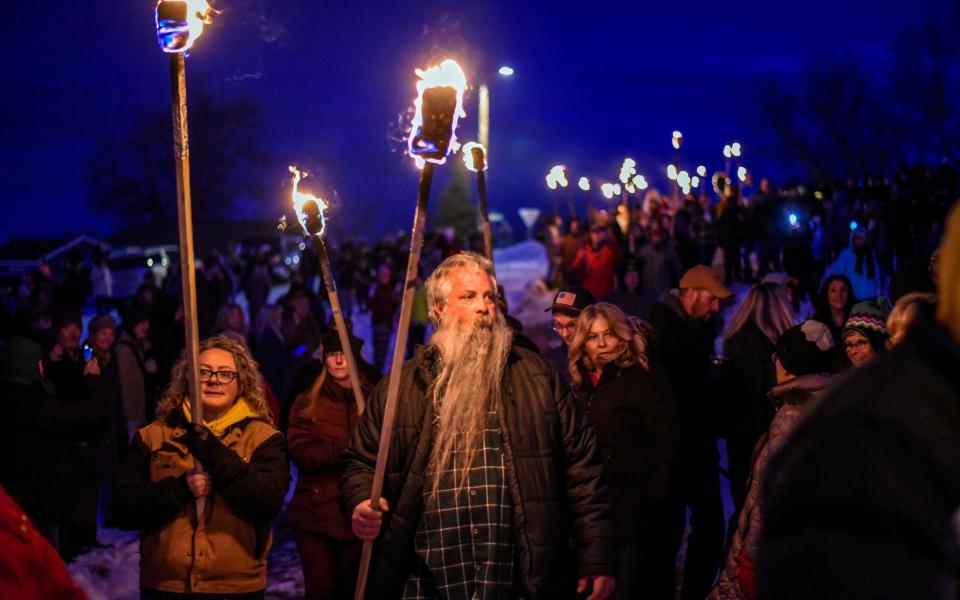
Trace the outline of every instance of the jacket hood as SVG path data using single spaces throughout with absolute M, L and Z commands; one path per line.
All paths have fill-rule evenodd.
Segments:
M 679 295 L 679 290 L 675 287 L 663 295 L 663 305 L 676 313 L 679 317 L 685 321 L 691 319 L 682 304 Z
M 831 376 L 819 374 L 810 374 L 795 378 L 771 388 L 768 394 L 777 406 L 785 404 L 804 405 L 818 400 L 824 395 L 832 380 Z

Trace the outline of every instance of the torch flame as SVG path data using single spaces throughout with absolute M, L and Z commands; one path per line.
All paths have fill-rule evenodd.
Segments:
M 155 10 L 155 18 L 158 42 L 165 53 L 186 53 L 203 32 L 204 26 L 212 23 L 214 15 L 222 12 L 215 9 L 204 0 L 159 0 Z
M 325 218 L 324 211 L 328 205 L 323 199 L 300 191 L 299 186 L 300 181 L 309 175 L 294 166 L 289 166 L 289 171 L 293 174 L 292 183 L 292 201 L 298 220 L 306 235 L 322 236 L 325 231 Z
M 478 170 L 474 162 L 473 153 L 473 148 L 479 148 L 483 155 L 483 166 L 482 171 L 486 171 L 488 166 L 488 158 L 486 150 L 484 146 L 477 142 L 469 142 L 462 147 L 463 159 L 466 166 L 470 171 L 477 172 Z
M 437 164 L 444 164 L 447 156 L 458 148 L 456 133 L 458 119 L 466 116 L 463 107 L 463 95 L 466 84 L 466 77 L 457 62 L 448 58 L 438 65 L 424 70 L 418 69 L 414 71 L 420 79 L 417 83 L 418 96 L 415 101 L 415 113 L 412 124 L 411 134 L 408 141 L 408 153 L 413 157 L 418 168 L 422 169 L 427 161 Z M 451 88 L 455 91 L 456 102 L 451 118 L 449 143 L 444 144 L 434 144 L 432 140 L 423 139 L 424 121 L 423 107 L 424 93 L 433 88 Z

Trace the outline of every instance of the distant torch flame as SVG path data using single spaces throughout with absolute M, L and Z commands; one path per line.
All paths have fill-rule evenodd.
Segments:
M 473 149 L 478 148 L 483 154 L 482 171 L 486 171 L 488 166 L 488 158 L 486 150 L 482 144 L 475 142 L 469 142 L 462 147 L 463 159 L 466 166 L 470 171 L 477 172 L 478 170 L 475 164 L 473 154 Z
M 296 166 L 289 166 L 289 171 L 293 174 L 292 183 L 292 200 L 294 209 L 297 215 L 298 221 L 307 235 L 322 236 L 325 231 L 325 220 L 324 211 L 327 207 L 327 203 L 321 198 L 299 191 L 299 184 L 301 179 L 307 177 L 308 173 L 301 171 Z
M 554 165 L 546 177 L 547 185 L 552 191 L 559 187 L 566 188 L 568 185 L 566 166 L 562 165 Z
M 454 60 L 446 59 L 439 65 L 423 70 L 417 69 L 416 73 L 420 79 L 417 83 L 418 96 L 415 101 L 415 113 L 408 145 L 409 154 L 414 158 L 418 168 L 422 168 L 427 161 L 437 164 L 443 164 L 449 154 L 457 149 L 456 130 L 458 119 L 466 114 L 463 110 L 463 93 L 466 86 L 466 78 L 460 66 Z
M 195 41 L 201 36 L 204 26 L 212 23 L 213 16 L 220 13 L 204 0 L 160 0 L 157 5 L 155 11 L 157 38 L 162 50 L 167 53 L 183 53 L 189 50 Z

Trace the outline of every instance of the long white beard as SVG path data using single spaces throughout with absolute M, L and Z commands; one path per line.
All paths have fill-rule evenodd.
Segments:
M 513 336 L 503 317 L 498 313 L 496 317 L 480 317 L 471 328 L 464 326 L 454 319 L 443 320 L 429 341 L 440 353 L 441 369 L 432 387 L 430 397 L 434 401 L 437 423 L 431 462 L 433 469 L 431 497 L 436 496 L 443 470 L 457 469 L 457 489 L 461 491 L 466 485 L 469 469 L 483 445 L 483 438 L 489 412 L 498 408 L 501 398 L 501 386 Z M 454 463 L 454 453 L 459 455 Z

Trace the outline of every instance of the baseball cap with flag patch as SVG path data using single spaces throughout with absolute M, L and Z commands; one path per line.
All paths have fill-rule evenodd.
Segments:
M 584 308 L 595 303 L 595 299 L 589 291 L 579 287 L 563 287 L 557 293 L 554 298 L 552 305 L 545 310 L 545 312 L 556 311 L 564 312 L 575 316 L 580 314 Z

